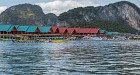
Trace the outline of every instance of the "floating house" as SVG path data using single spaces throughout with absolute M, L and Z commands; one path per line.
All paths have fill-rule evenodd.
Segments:
M 119 32 L 108 32 L 105 30 L 103 30 L 99 28 L 71 28 L 65 27 L 67 28 L 56 26 L 32 26 L 26 25 L 22 26 L 18 25 L 0 25 L 0 36 L 26 36 L 33 37 L 31 36 L 35 37 L 33 36 L 38 37 L 56 37 L 71 36 L 85 36 L 89 35 L 98 36 L 106 36 L 119 35 Z
M 91 28 L 90 32 L 88 32 L 92 35 L 100 36 L 100 28 Z
M 15 26 L 11 25 L 0 25 L 0 34 L 9 34 L 9 33 L 13 34 L 17 32 L 17 28 Z

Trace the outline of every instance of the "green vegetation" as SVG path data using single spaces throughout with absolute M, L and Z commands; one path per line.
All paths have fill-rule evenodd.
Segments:
M 136 9 L 133 11 L 140 13 L 140 9 L 134 4 L 127 1 L 122 1 L 115 3 L 104 6 L 94 7 L 90 6 L 86 7 L 73 8 L 75 9 L 70 10 L 67 12 L 62 13 L 58 18 L 59 20 L 64 21 L 65 21 L 70 24 L 71 27 L 92 27 L 104 29 L 108 31 L 113 31 L 128 33 L 135 33 L 138 31 L 130 26 L 132 26 L 136 28 L 137 27 L 136 25 L 131 23 L 130 25 L 131 20 L 127 19 L 130 17 L 135 17 L 136 20 L 134 20 L 138 23 L 140 22 L 138 22 L 140 19 L 138 19 L 136 15 L 131 14 L 130 13 L 128 18 L 127 15 L 124 19 L 124 17 L 121 16 L 123 16 L 129 12 L 131 13 L 132 11 L 126 7 L 124 7 L 124 5 L 128 5 L 134 9 Z M 125 12 L 126 10 L 127 8 L 127 12 Z M 125 8 L 122 8 L 123 7 Z
M 115 31 L 120 32 L 125 33 L 123 32 L 128 33 L 136 33 L 137 31 L 138 30 L 134 29 L 128 25 L 126 24 L 120 23 L 116 23 L 104 21 L 100 21 L 95 20 L 88 22 L 81 22 L 75 25 L 71 25 L 71 27 L 82 27 L 80 28 L 84 27 L 89 28 L 87 27 L 99 28 L 104 29 L 108 31 L 110 31 L 117 32 Z
M 21 25 L 45 25 L 45 21 L 44 18 L 45 20 L 45 15 L 42 10 L 41 7 L 37 6 L 38 5 L 24 4 L 18 4 L 20 5 L 13 6 L 9 8 L 2 13 L 1 12 L 0 19 L 0 20 L 2 24 L 6 24 Z
M 85 7 L 81 7 L 75 8 L 63 13 L 58 16 L 52 13 L 44 14 L 41 8 L 42 7 L 36 6 L 38 5 L 25 4 L 21 4 L 14 6 L 11 7 L 7 9 L 2 13 L 1 12 L 0 19 L 0 23 L 3 24 L 23 25 L 36 25 L 40 26 L 45 25 L 54 25 L 59 24 L 63 26 L 78 27 L 88 27 L 99 28 L 104 29 L 108 31 L 118 32 L 131 33 L 136 33 L 137 31 L 137 30 L 129 26 L 128 21 L 131 22 L 127 17 L 125 18 L 123 18 L 124 14 L 121 13 L 122 12 L 124 13 L 127 10 L 123 9 L 122 7 L 126 4 L 134 8 L 136 12 L 140 13 L 140 9 L 134 4 L 126 1 L 122 1 L 120 2 L 119 2 L 111 4 L 104 6 L 95 7 L 91 6 Z M 129 14 L 132 15 L 128 17 L 135 17 L 137 24 L 139 20 L 139 19 L 137 15 Z M 127 7 L 128 11 L 126 12 L 129 12 L 129 10 Z M 136 27 L 134 24 L 133 27 L 134 25 L 136 29 Z M 130 12 L 131 14 L 131 9 Z M 123 15 L 118 15 L 121 14 Z M 123 11 L 124 10 L 124 12 Z

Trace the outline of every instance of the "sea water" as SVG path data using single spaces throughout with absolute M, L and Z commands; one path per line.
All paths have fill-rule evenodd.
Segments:
M 6 41 L 7 42 L 2 41 L 4 42 L 0 42 L 0 75 L 120 75 L 118 74 L 125 75 L 131 75 L 140 74 L 140 41 L 71 41 L 64 43 L 14 43 Z

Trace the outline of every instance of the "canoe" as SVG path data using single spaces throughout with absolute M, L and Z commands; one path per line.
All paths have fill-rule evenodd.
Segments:
M 68 40 L 66 39 L 63 39 L 59 40 L 51 40 L 52 43 L 59 43 L 64 42 L 68 42 Z
M 67 42 L 69 41 L 65 39 L 57 40 L 59 39 L 55 40 L 48 40 L 44 41 L 36 40 L 12 40 L 13 43 L 47 43 L 51 42 L 52 43 L 56 43 Z
M 11 39 L 0 38 L 0 40 L 6 41 L 11 40 Z
M 51 42 L 49 41 L 44 41 L 32 40 L 12 40 L 13 43 L 40 43 Z

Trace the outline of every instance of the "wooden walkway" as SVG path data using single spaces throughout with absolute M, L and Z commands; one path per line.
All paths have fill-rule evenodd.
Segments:
M 8 36 L 21 37 L 28 36 L 26 37 L 31 36 L 36 36 L 34 37 L 39 36 L 47 36 L 45 37 L 50 36 L 69 36 L 78 37 L 89 36 L 85 34 L 86 35 L 79 35 L 81 34 L 74 35 L 62 34 L 0 34 L 0 36 Z M 95 36 L 96 36 L 96 35 L 95 34 Z

